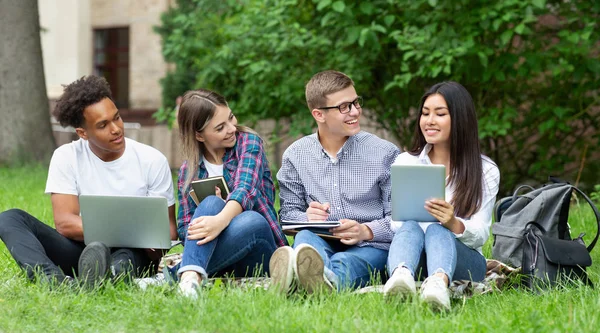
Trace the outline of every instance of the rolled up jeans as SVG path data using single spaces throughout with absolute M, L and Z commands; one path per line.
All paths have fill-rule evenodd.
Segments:
M 202 245 L 197 244 L 198 240 L 185 239 L 182 261 L 177 272 L 178 276 L 187 271 L 194 271 L 200 274 L 205 282 L 210 275 L 222 275 L 230 273 L 237 277 L 258 274 L 261 270 L 268 273 L 268 263 L 277 246 L 271 229 L 266 219 L 256 211 L 244 211 L 232 219 L 230 223 L 214 240 Z M 225 201 L 215 196 L 209 196 L 202 201 L 195 210 L 192 220 L 202 216 L 216 216 L 225 206 Z

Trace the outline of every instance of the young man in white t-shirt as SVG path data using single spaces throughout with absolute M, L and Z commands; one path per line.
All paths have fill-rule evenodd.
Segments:
M 58 101 L 54 113 L 61 125 L 74 127 L 80 139 L 57 148 L 51 159 L 45 193 L 50 193 L 56 230 L 22 210 L 12 209 L 0 214 L 0 237 L 16 261 L 26 272 L 29 279 L 35 279 L 36 274 L 53 282 L 71 281 L 76 272 L 84 282 L 96 284 L 109 275 L 135 277 L 155 266 L 162 253 L 151 249 L 110 249 L 101 243 L 95 242 L 85 246 L 78 197 L 83 194 L 104 195 L 161 196 L 168 199 L 171 240 L 177 238 L 174 208 L 175 203 L 171 172 L 166 157 L 156 149 L 124 137 L 124 126 L 118 110 L 113 102 L 109 86 L 105 79 L 97 76 L 86 76 L 65 87 L 64 93 Z

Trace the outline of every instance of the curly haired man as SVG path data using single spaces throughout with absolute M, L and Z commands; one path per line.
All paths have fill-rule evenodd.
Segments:
M 0 237 L 17 263 L 26 273 L 30 281 L 38 278 L 55 283 L 71 282 L 78 275 L 84 282 L 96 284 L 111 275 L 137 276 L 155 266 L 161 253 L 143 249 L 110 249 L 101 243 L 93 242 L 86 247 L 83 241 L 83 231 L 78 197 L 85 194 L 144 196 L 162 196 L 168 198 L 171 239 L 176 239 L 173 186 L 170 169 L 166 157 L 154 148 L 124 137 L 124 124 L 119 112 L 113 101 L 109 85 L 105 79 L 97 76 L 87 76 L 67 85 L 54 110 L 54 115 L 62 125 L 74 127 L 79 139 L 56 149 L 50 163 L 45 192 L 51 196 L 55 230 L 21 209 L 11 209 L 0 214 Z

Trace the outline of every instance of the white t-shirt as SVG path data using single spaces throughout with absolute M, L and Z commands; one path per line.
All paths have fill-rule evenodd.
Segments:
M 224 176 L 223 175 L 223 165 L 221 164 L 222 165 L 213 164 L 207 161 L 205 157 L 203 155 L 203 161 L 206 169 L 208 173 L 208 177 Z
M 79 196 L 83 194 L 98 195 L 161 196 L 167 198 L 169 207 L 175 204 L 172 176 L 166 157 L 157 149 L 125 137 L 125 152 L 116 161 L 104 162 L 91 151 L 87 140 L 80 139 L 61 146 L 55 150 L 50 163 L 48 177 L 45 192 L 48 194 L 52 193 L 67 194 Z

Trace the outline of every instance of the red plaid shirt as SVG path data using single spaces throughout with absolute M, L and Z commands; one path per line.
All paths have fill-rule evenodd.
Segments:
M 269 223 L 276 241 L 279 246 L 287 245 L 287 241 L 278 222 L 277 216 L 273 206 L 275 193 L 275 189 L 261 139 L 255 134 L 244 132 L 236 132 L 237 140 L 235 146 L 227 150 L 223 158 L 223 175 L 228 186 L 232 190 L 226 200 L 235 200 L 242 206 L 244 211 L 253 210 L 261 214 Z M 181 240 L 185 239 L 187 229 L 196 208 L 196 205 L 189 195 L 189 189 L 183 189 L 188 170 L 187 160 L 185 161 L 179 170 L 178 183 L 178 198 L 179 202 L 178 215 L 178 233 Z M 198 170 L 197 179 L 207 178 L 208 174 L 203 161 L 200 161 Z

